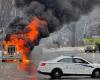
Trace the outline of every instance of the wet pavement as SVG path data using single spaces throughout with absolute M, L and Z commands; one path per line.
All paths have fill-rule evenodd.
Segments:
M 68 77 L 70 76 L 66 77 L 64 77 L 60 79 L 55 79 L 45 78 L 41 77 L 37 79 L 40 80 L 100 80 L 100 79 L 93 79 L 90 77 L 86 77 L 88 76 L 83 77 L 77 76 L 79 77 L 73 76 Z
M 54 79 L 50 79 L 50 77 L 48 76 L 43 75 L 39 74 L 38 74 L 36 69 L 39 61 L 40 61 L 40 58 L 42 58 L 46 60 L 49 59 L 54 58 L 52 57 L 62 54 L 66 54 L 64 53 L 60 53 L 62 52 L 53 54 L 51 53 L 52 54 L 48 53 L 44 53 L 40 54 L 40 52 L 38 53 L 34 52 L 36 53 L 32 53 L 31 57 L 32 55 L 31 61 L 30 63 L 16 62 L 0 62 L 0 80 L 56 80 Z M 100 80 L 100 79 L 93 79 L 90 77 L 82 77 L 78 76 L 80 77 L 72 76 L 74 77 L 69 76 L 71 77 L 64 77 L 61 79 L 56 79 L 59 80 Z M 89 53 L 87 54 L 83 53 L 79 53 L 76 55 L 80 56 L 80 55 L 84 57 L 85 58 L 90 58 L 90 61 L 93 57 L 98 59 L 99 61 L 100 59 L 99 59 L 100 57 L 100 53 L 96 53 L 95 55 L 92 53 L 93 54 Z
M 20 62 L 22 63 L 18 62 L 1 62 L 0 65 L 0 80 L 100 80 L 98 79 L 93 79 L 89 77 L 85 77 L 81 76 L 83 77 L 77 76 L 79 77 L 73 76 L 64 77 L 61 79 L 50 79 L 50 77 L 46 75 L 47 76 L 39 74 L 38 74 L 35 67 L 33 63 L 24 63 Z
M 60 79 L 52 79 L 48 76 L 46 75 L 38 74 L 37 76 L 37 80 L 100 80 L 100 79 L 96 79 L 90 77 L 92 76 L 64 76 Z
M 36 80 L 36 76 L 35 73 L 36 75 L 36 70 L 34 66 L 34 64 L 30 63 L 21 63 L 17 62 L 19 63 L 15 62 L 1 62 L 0 65 L 0 80 Z
M 37 73 L 36 69 L 34 64 L 30 63 L 30 64 L 23 63 L 11 62 L 2 62 L 4 63 L 0 63 L 0 80 L 100 80 L 98 79 L 93 79 L 90 77 L 85 77 L 81 76 L 83 77 L 78 76 L 80 77 L 73 76 L 75 77 L 69 76 L 71 77 L 64 77 L 61 79 L 50 79 L 50 77 L 46 75 L 44 75 Z

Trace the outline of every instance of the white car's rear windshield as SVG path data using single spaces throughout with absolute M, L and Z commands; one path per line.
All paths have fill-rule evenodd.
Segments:
M 60 60 L 57 62 L 61 62 L 72 63 L 73 62 L 72 58 L 64 58 Z

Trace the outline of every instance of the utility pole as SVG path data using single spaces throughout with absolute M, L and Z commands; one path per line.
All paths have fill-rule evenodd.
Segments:
M 0 27 L 3 32 L 4 32 L 3 26 L 4 22 L 2 21 L 4 21 L 3 17 L 4 15 L 3 14 L 4 10 L 3 12 L 3 7 L 2 0 L 0 0 Z M 4 38 L 4 34 L 2 32 L 2 39 L 4 39 L 3 36 Z
M 17 16 L 17 11 L 15 5 L 15 0 L 12 0 L 13 10 L 12 9 L 13 13 L 12 15 L 15 17 Z
M 71 30 L 72 34 L 72 47 L 75 47 L 76 46 L 75 42 L 76 44 L 76 27 L 74 21 L 71 26 L 72 26 L 72 32 Z
M 76 24 L 77 23 L 73 22 L 72 23 L 68 25 L 68 28 L 71 33 L 71 40 L 70 43 L 71 41 L 71 46 L 74 47 L 76 46 Z

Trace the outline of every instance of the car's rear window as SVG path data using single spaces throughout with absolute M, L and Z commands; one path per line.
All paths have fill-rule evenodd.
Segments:
M 59 62 L 71 63 L 73 62 L 72 59 L 72 58 L 64 58 L 58 61 Z

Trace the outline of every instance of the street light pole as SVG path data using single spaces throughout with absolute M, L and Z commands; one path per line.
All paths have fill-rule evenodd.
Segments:
M 15 0 L 12 1 L 13 9 L 13 14 L 15 18 L 17 15 L 17 13 L 15 5 Z
M 3 28 L 3 9 L 2 0 L 0 0 L 0 27 L 2 31 L 2 33 L 4 31 Z M 3 33 L 2 34 L 2 39 L 5 39 L 3 37 Z
M 73 21 L 70 25 L 71 37 L 71 46 L 74 47 L 76 46 L 76 23 L 74 22 Z

